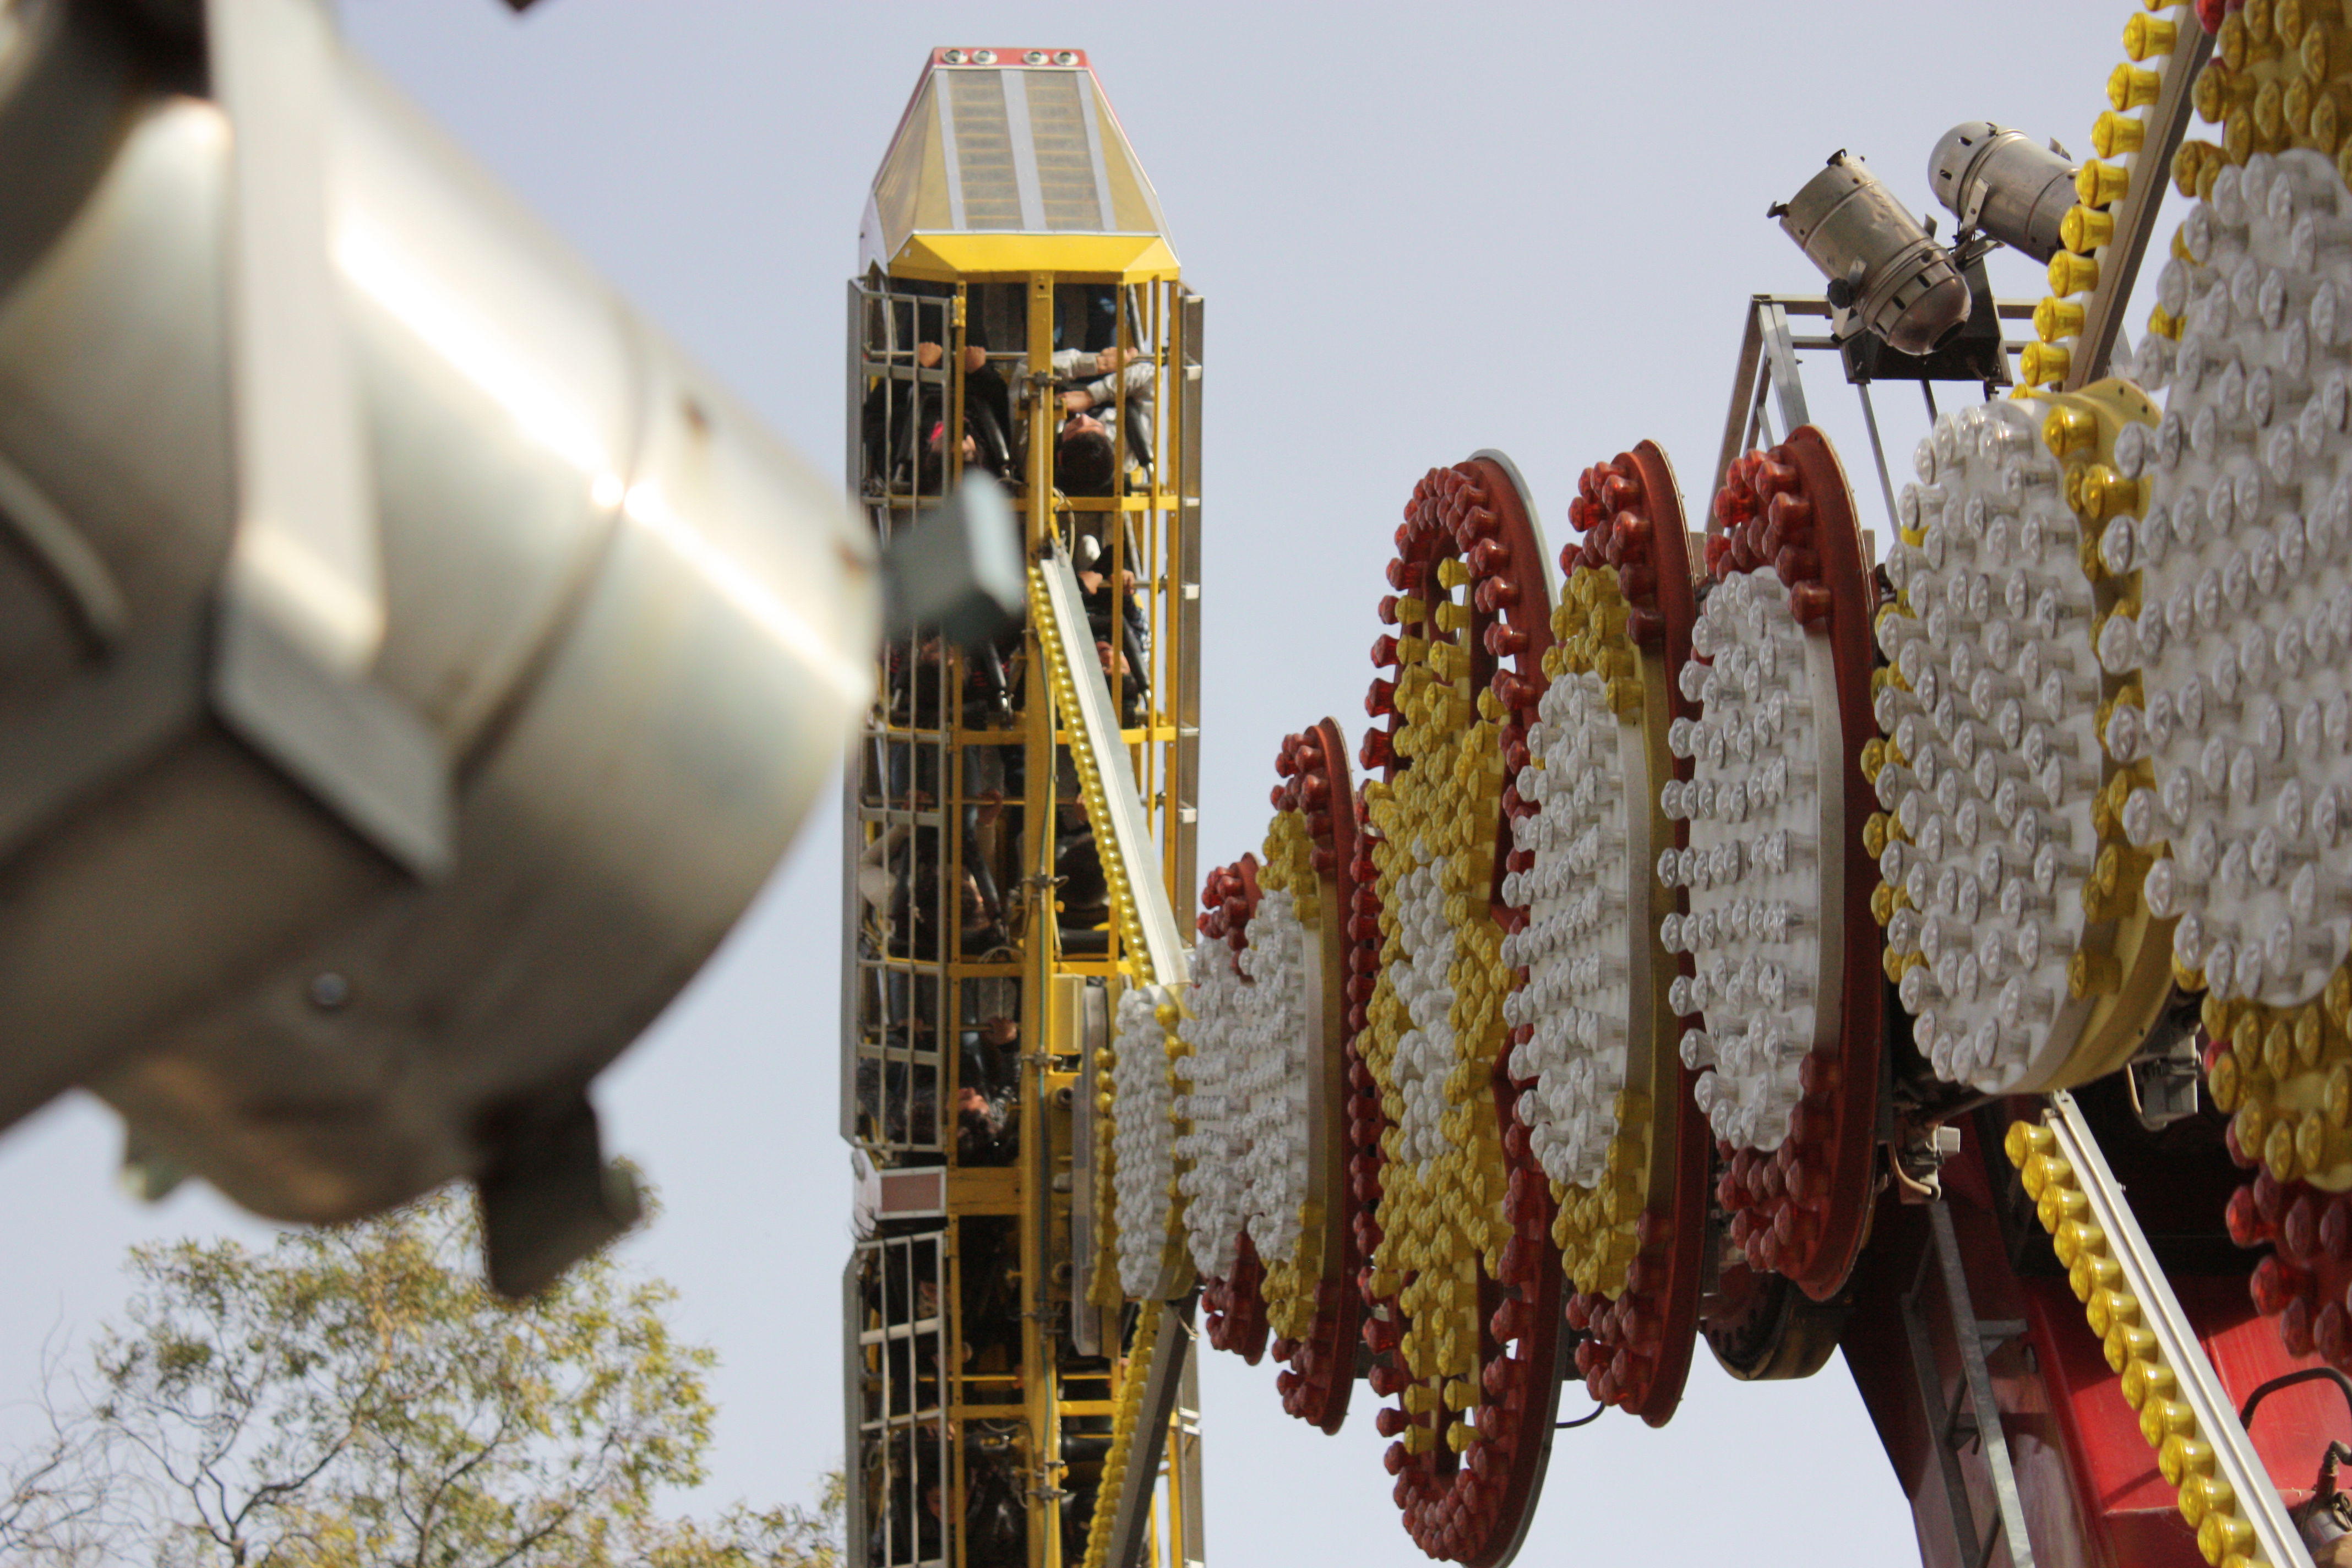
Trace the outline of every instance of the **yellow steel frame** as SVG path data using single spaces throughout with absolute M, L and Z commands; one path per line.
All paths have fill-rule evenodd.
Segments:
M 1188 908 L 1193 826 L 1179 789 L 1182 722 L 1198 654 L 1189 644 L 1186 531 L 1196 526 L 1197 497 L 1187 494 L 1191 428 L 1181 286 L 1165 242 L 1131 237 L 923 236 L 892 265 L 892 277 L 955 282 L 946 429 L 962 430 L 969 289 L 982 281 L 1018 282 L 1024 291 L 1025 314 L 1026 466 L 1014 504 L 1031 555 L 1098 516 L 1117 622 L 1120 574 L 1132 569 L 1150 636 L 1147 711 L 1120 734 L 1158 843 L 1161 875 L 1175 910 Z M 1030 1568 L 1066 1568 L 1057 1510 L 1069 1470 L 1062 1457 L 1065 1427 L 1076 1422 L 1106 1432 L 1129 1371 L 1119 1356 L 1108 1373 L 1067 1370 L 1061 1301 L 1086 1287 L 1068 1277 L 1068 1195 L 1055 1189 L 1070 1167 L 1066 1100 L 1076 1090 L 1082 1027 L 1057 999 L 1056 978 L 1080 976 L 1117 984 L 1136 972 L 1114 918 L 1101 955 L 1064 952 L 1053 894 L 1060 784 L 1076 720 L 1061 714 L 1033 630 L 1026 640 L 1021 705 L 1013 728 L 966 728 L 960 702 L 943 701 L 937 721 L 948 743 L 933 780 L 943 878 L 962 865 L 966 745 L 1022 745 L 1022 911 L 1013 963 L 969 960 L 951 929 L 940 931 L 940 961 L 921 968 L 951 980 L 1021 976 L 1020 1154 L 1013 1168 L 963 1169 L 947 1132 L 948 1278 L 941 1292 L 952 1348 L 966 1344 L 960 1245 L 965 1217 L 1018 1216 L 1021 1317 L 1020 1365 L 1014 1372 L 973 1372 L 951 1350 L 947 1407 L 953 1434 L 942 1519 L 961 1521 L 969 1480 L 961 1433 L 966 1419 L 1021 1417 Z M 1062 409 L 1052 388 L 1055 287 L 1074 283 L 1119 285 L 1118 346 L 1129 349 L 1138 329 L 1156 361 L 1151 465 L 1130 465 L 1124 377 L 1118 379 L 1119 479 L 1111 498 L 1062 498 L 1053 489 L 1053 458 Z M 1199 1548 L 1184 1541 L 1183 1454 L 1197 1451 L 1198 1428 L 1172 1426 L 1165 1463 L 1171 1523 L 1163 1531 L 1155 1515 L 1146 1563 L 1181 1564 Z M 961 1087 L 960 1057 L 949 1038 L 960 1019 L 942 1015 L 934 1025 L 945 1061 L 940 1106 L 952 1106 Z M 1109 677 L 1113 712 L 1124 716 L 1128 681 L 1113 658 Z M 960 447 L 942 442 L 950 483 L 961 476 Z M 951 1568 L 967 1568 L 962 1530 L 952 1529 Z M 849 828 L 862 841 L 879 827 L 872 822 Z M 932 732 L 907 731 L 907 742 L 925 744 Z

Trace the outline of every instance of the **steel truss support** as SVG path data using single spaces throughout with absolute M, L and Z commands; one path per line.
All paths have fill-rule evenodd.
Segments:
M 1800 353 L 1839 350 L 1840 341 L 1825 332 L 1800 334 L 1791 327 L 1791 318 L 1828 321 L 1832 312 L 1827 298 L 1817 295 L 1758 294 L 1750 297 L 1717 467 L 1708 495 L 1720 491 L 1731 463 L 1746 451 L 1782 441 L 1798 426 L 1812 422 L 1802 383 Z M 1870 396 L 1868 379 L 1854 379 L 1893 528 L 1894 491 Z M 2030 301 L 2005 300 L 1994 302 L 2000 321 L 2030 321 L 2033 307 Z M 1916 377 L 1888 374 L 1877 379 L 1900 382 Z M 2021 340 L 2004 345 L 2012 355 L 2024 346 Z
M 1143 1307 L 1160 1313 L 1158 1347 L 1150 1368 L 1128 1467 L 1118 1495 L 1098 1499 L 1097 1507 L 1114 1509 L 1108 1568 L 1140 1568 L 1150 1561 L 1154 1495 L 1165 1464 L 1170 1472 L 1171 1526 L 1169 1563 L 1178 1568 L 1202 1562 L 1198 1394 L 1193 1366 L 1194 1297 Z M 1171 1432 L 1177 1440 L 1173 1455 L 1168 1447 Z

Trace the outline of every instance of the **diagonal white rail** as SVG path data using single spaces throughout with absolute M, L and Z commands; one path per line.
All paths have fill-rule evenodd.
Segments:
M 1081 590 L 1068 557 L 1052 547 L 1032 568 L 1032 614 L 1057 689 L 1066 697 L 1064 722 L 1071 730 L 1070 747 L 1082 774 L 1090 824 L 1114 898 L 1131 910 L 1137 931 L 1132 933 L 1151 982 L 1172 988 L 1184 984 L 1188 972 L 1188 948 L 1160 877 L 1158 849 L 1137 785 L 1085 611 Z
M 2104 1233 L 2112 1256 L 2165 1364 L 2177 1379 L 2179 1398 L 2194 1414 L 2198 1434 L 2211 1447 L 2215 1471 L 2229 1484 L 2238 1511 L 2253 1531 L 2252 1550 L 2244 1554 L 2280 1568 L 2309 1568 L 2312 1561 L 2197 1335 L 2182 1310 L 2082 1114 L 2069 1093 L 2052 1092 L 2046 1122 L 2089 1205 L 2090 1218 Z

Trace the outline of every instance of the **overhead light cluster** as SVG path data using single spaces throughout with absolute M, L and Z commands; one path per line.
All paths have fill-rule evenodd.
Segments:
M 2042 144 L 2021 132 L 1979 120 L 1956 126 L 1940 140 L 1929 162 L 1930 183 L 1941 203 L 1958 219 L 1963 232 L 1978 230 L 2044 265 L 2063 247 L 2065 216 L 2075 206 L 2075 164 L 2055 143 Z
M 1905 354 L 1926 355 L 1958 333 L 1971 315 L 1970 289 L 1952 257 L 1859 157 L 1840 149 L 1795 195 L 1769 211 L 1825 277 L 1839 336 L 1865 330 Z
M 2340 174 L 2347 163 L 2344 151 L 2352 119 L 2344 93 L 2352 70 L 2339 19 L 2320 5 L 2273 3 L 2198 7 L 2214 35 L 2214 47 L 2192 89 L 2197 118 L 2221 129 L 2220 142 L 2189 138 L 2175 155 L 2172 176 L 2180 194 L 2208 200 L 2222 168 L 2243 165 L 2255 154 L 2305 149 L 2336 162 Z M 2136 51 L 2132 33 L 2126 32 L 2126 49 L 2135 60 L 2175 52 L 2176 27 L 2150 16 Z

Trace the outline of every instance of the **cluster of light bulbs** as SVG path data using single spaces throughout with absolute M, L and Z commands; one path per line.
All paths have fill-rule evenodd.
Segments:
M 1267 889 L 1249 922 L 1247 946 L 1238 958 L 1252 984 L 1239 1024 L 1240 1070 L 1236 1075 L 1244 1145 L 1239 1181 L 1244 1191 L 1248 1230 L 1261 1257 L 1270 1261 L 1291 1256 L 1300 1238 L 1302 1205 L 1307 1197 L 1309 1157 L 1307 1093 L 1318 1021 L 1310 1018 L 1307 971 L 1308 936 L 1288 889 Z
M 1129 1298 L 1149 1299 L 1156 1291 L 1171 1233 L 1176 1189 L 1171 1116 L 1174 1101 L 1169 1037 L 1160 1020 L 1161 1010 L 1173 1007 L 1168 989 L 1152 984 L 1132 986 L 1122 993 L 1117 1008 L 1112 1075 L 1115 1113 L 1112 1144 L 1116 1247 L 1121 1289 Z
M 2161 425 L 2116 447 L 2118 471 L 2154 481 L 2146 518 L 2110 521 L 2099 547 L 2111 566 L 2142 574 L 2137 619 L 2107 629 L 2145 665 L 2146 707 L 2131 742 L 2154 762 L 2158 784 L 2127 802 L 2123 826 L 2135 845 L 2166 844 L 2144 889 L 2152 912 L 2176 917 L 2175 958 L 2220 997 L 2292 1006 L 2317 994 L 2352 942 L 2352 880 L 2337 866 L 2352 791 L 2352 203 L 2333 160 L 2299 149 L 2220 170 L 2209 199 L 2191 208 L 2158 280 L 2159 307 L 2179 331 L 2178 344 L 2152 336 L 2137 362 L 2143 380 L 2169 390 Z
M 1878 729 L 1894 742 L 1873 784 L 1895 826 L 1881 855 L 1881 879 L 1900 893 L 1886 938 L 1903 968 L 1897 994 L 1915 1020 L 1915 1038 L 1939 1076 L 1997 1094 L 2042 1079 L 2072 1047 L 2084 1014 L 2070 994 L 2069 967 L 2085 935 L 2084 883 L 2098 853 L 2093 811 L 2102 773 L 2093 584 L 2079 564 L 2077 523 L 2064 494 L 2065 472 L 2040 433 L 2046 399 L 2000 400 L 1940 416 L 1916 455 L 1916 478 L 1897 502 L 1903 533 L 1887 563 L 1904 605 L 1881 615 L 1878 640 L 1900 679 L 1883 683 L 1874 700 Z M 2121 709 L 2111 734 L 2126 735 L 2135 720 Z
M 1182 1173 L 1176 1179 L 1184 1201 L 1182 1222 L 1194 1267 L 1205 1279 L 1229 1279 L 1235 1266 L 1240 1235 L 1246 1219 L 1245 1187 L 1236 1177 L 1246 1147 L 1240 1075 L 1243 1068 L 1242 1019 L 1252 988 L 1237 970 L 1234 953 L 1223 940 L 1202 934 L 1195 942 L 1187 996 L 1188 1016 L 1179 1024 L 1180 1036 L 1189 1047 L 1189 1089 L 1175 1099 L 1175 1112 L 1187 1130 L 1175 1139 L 1174 1158 Z
M 1662 884 L 1688 889 L 1688 912 L 1662 917 L 1659 940 L 1667 952 L 1691 954 L 1693 973 L 1672 982 L 1670 1002 L 1677 1016 L 1703 1015 L 1703 1026 L 1685 1030 L 1680 1051 L 1686 1067 L 1703 1070 L 1694 1093 L 1717 1137 L 1740 1149 L 1776 1150 L 1788 1136 L 1791 1112 L 1801 1098 L 1801 1064 L 1815 1045 L 1822 998 L 1836 995 L 1839 954 L 1821 940 L 1824 900 L 1841 895 L 1823 872 L 1825 843 L 1833 864 L 1843 825 L 1831 819 L 1820 780 L 1825 744 L 1833 761 L 1839 742 L 1832 658 L 1825 637 L 1810 637 L 1790 611 L 1787 589 L 1769 572 L 1732 574 L 1716 584 L 1693 628 L 1693 658 L 1679 674 L 1684 696 L 1703 705 L 1703 717 L 1674 720 L 1668 747 L 1694 763 L 1690 782 L 1665 781 L 1660 804 L 1668 817 L 1689 822 L 1687 848 L 1661 850 L 1656 872 Z
M 1188 1246 L 1198 1271 L 1212 1279 L 1230 1276 L 1244 1226 L 1261 1258 L 1287 1258 L 1298 1245 L 1308 1176 L 1307 1085 L 1311 1066 L 1307 958 L 1310 939 L 1289 890 L 1265 891 L 1248 922 L 1248 942 L 1236 955 L 1223 942 L 1203 937 L 1196 944 L 1187 1017 L 1179 1028 L 1190 1048 L 1191 1089 L 1178 1100 L 1178 1115 L 1191 1128 L 1176 1141 Z
M 1398 1127 L 1397 1158 L 1423 1171 L 1449 1149 L 1441 1123 L 1448 1108 L 1444 1083 L 1456 1064 L 1457 1045 L 1451 1013 L 1455 997 L 1452 978 L 1457 935 L 1446 917 L 1443 861 L 1431 859 L 1425 841 L 1414 839 L 1412 867 L 1397 878 L 1393 907 L 1402 952 L 1388 966 L 1391 986 L 1411 1024 L 1396 1046 L 1392 1076 L 1404 1107 Z
M 1501 941 L 1502 963 L 1528 969 L 1528 982 L 1504 1000 L 1506 1026 L 1531 1026 L 1531 1036 L 1513 1049 L 1511 1071 L 1536 1085 L 1517 1100 L 1517 1115 L 1528 1126 L 1530 1148 L 1548 1177 L 1559 1185 L 1597 1186 L 1605 1175 L 1609 1145 L 1619 1131 L 1616 1103 L 1630 1068 L 1632 994 L 1628 957 L 1635 931 L 1647 931 L 1650 910 L 1648 868 L 1631 865 L 1627 803 L 1649 798 L 1648 752 L 1637 728 L 1612 711 L 1603 679 L 1595 673 L 1562 671 L 1546 689 L 1527 739 L 1531 759 L 1516 778 L 1517 792 L 1538 809 L 1512 823 L 1514 847 L 1534 858 L 1528 870 L 1506 873 L 1502 889 L 1505 902 L 1528 909 L 1528 926 Z

